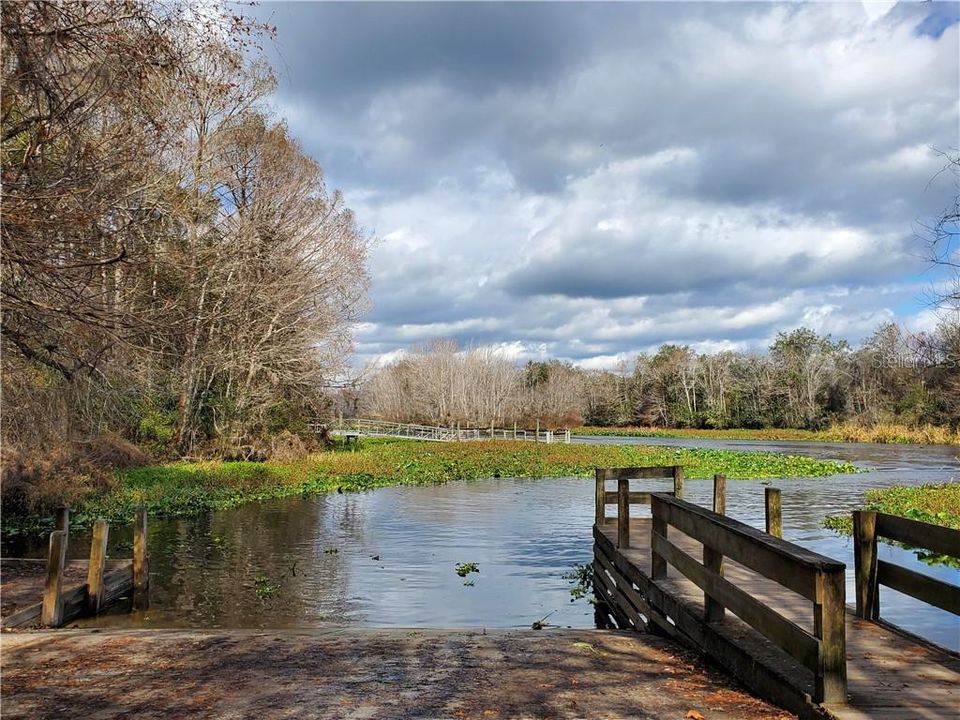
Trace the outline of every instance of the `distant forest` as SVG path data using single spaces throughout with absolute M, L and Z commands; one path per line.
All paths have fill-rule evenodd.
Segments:
M 882 325 L 857 348 L 804 327 L 779 334 L 766 353 L 733 352 L 697 353 L 687 345 L 665 344 L 655 354 L 642 354 L 612 371 L 590 371 L 562 361 L 529 362 L 521 367 L 489 347 L 461 349 L 448 340 L 423 348 L 371 373 L 358 392 L 345 395 L 342 407 L 347 413 L 400 421 L 489 426 L 516 423 L 529 426 L 538 421 L 548 426 L 653 426 L 677 428 L 788 428 L 819 429 L 838 423 L 959 426 L 960 420 L 960 322 L 944 322 L 932 333 L 910 334 L 895 323 Z

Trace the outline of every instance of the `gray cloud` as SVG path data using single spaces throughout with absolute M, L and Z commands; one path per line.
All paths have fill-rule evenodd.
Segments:
M 278 25 L 281 87 L 275 102 L 307 149 L 325 166 L 331 184 L 342 187 L 360 222 L 382 239 L 372 261 L 374 310 L 358 331 L 358 353 L 369 358 L 439 337 L 508 344 L 520 358 L 549 353 L 589 363 L 666 341 L 761 346 L 778 330 L 805 323 L 856 340 L 882 318 L 926 318 L 917 298 L 924 265 L 912 228 L 947 205 L 954 188 L 942 179 L 927 185 L 943 162 L 930 149 L 958 146 L 958 13 L 928 4 L 902 3 L 881 18 L 857 4 L 796 4 L 294 3 L 264 5 L 255 11 Z

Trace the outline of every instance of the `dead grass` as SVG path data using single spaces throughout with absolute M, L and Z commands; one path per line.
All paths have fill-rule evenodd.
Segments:
M 0 490 L 4 513 L 23 514 L 42 514 L 62 505 L 74 506 L 92 495 L 106 491 L 116 484 L 115 471 L 149 465 L 152 459 L 134 444 L 113 435 L 103 435 L 90 440 L 64 444 L 51 450 L 47 448 L 24 449 L 5 445 L 0 452 Z

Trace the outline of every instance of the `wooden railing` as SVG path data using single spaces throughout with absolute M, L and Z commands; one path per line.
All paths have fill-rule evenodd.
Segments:
M 846 702 L 845 611 L 845 565 L 724 516 L 665 493 L 653 493 L 650 498 L 653 518 L 651 540 L 651 579 L 666 579 L 668 563 L 704 591 L 704 620 L 709 623 L 722 621 L 726 608 L 814 673 L 814 702 Z M 812 601 L 813 633 L 809 632 L 724 578 L 724 558 L 728 558 Z M 702 563 L 670 542 L 668 532 L 670 525 L 703 544 Z
M 618 548 L 629 548 L 629 505 L 639 504 L 650 505 L 652 492 L 632 492 L 629 483 L 631 479 L 673 479 L 673 496 L 683 498 L 684 475 L 682 466 L 659 466 L 652 467 L 600 468 L 595 469 L 596 495 L 595 521 L 599 526 L 608 521 L 606 510 L 607 504 L 616 504 L 618 508 L 617 520 L 618 526 Z M 617 480 L 617 491 L 607 490 L 607 481 Z
M 339 420 L 329 424 L 323 423 L 315 423 L 311 425 L 315 432 L 325 431 L 332 435 L 345 436 L 365 436 L 406 438 L 440 442 L 502 439 L 548 443 L 571 443 L 571 435 L 569 430 L 545 430 L 535 429 L 483 427 L 463 428 L 458 425 L 450 427 L 434 426 L 357 418 Z
M 878 559 L 877 542 L 880 537 L 955 558 L 960 557 L 960 531 L 907 518 L 870 511 L 853 511 L 853 521 L 856 591 L 856 612 L 859 617 L 874 620 L 880 618 L 879 588 L 881 584 L 954 614 L 960 615 L 960 587 L 912 570 Z

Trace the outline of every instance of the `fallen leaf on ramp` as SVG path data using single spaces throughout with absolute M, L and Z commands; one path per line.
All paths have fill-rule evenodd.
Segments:
M 603 655 L 604 653 L 598 650 L 592 645 L 586 642 L 575 642 L 571 644 L 575 649 L 587 651 L 597 655 Z
M 699 711 L 690 709 L 692 710 L 688 710 L 684 717 L 687 720 L 706 720 L 705 716 L 701 713 Z

